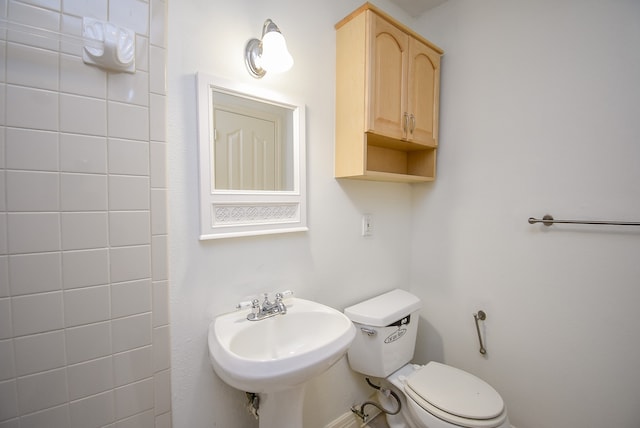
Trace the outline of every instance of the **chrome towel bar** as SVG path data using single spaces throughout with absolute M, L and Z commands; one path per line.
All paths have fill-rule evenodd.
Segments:
M 558 220 L 547 214 L 542 219 L 538 219 L 531 217 L 527 220 L 531 224 L 542 223 L 546 226 L 550 226 L 555 223 L 570 224 L 578 224 L 601 225 L 608 225 L 631 226 L 640 226 L 640 222 L 607 221 L 585 220 Z

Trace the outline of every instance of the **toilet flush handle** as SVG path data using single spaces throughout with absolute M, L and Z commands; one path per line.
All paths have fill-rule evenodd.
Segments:
M 484 347 L 480 330 L 479 325 L 479 320 L 485 321 L 486 317 L 486 313 L 481 310 L 476 313 L 473 314 L 475 321 L 476 328 L 479 340 L 480 346 L 479 352 L 483 355 L 487 354 L 486 353 L 486 349 Z
M 375 336 L 377 333 L 377 331 L 373 329 L 364 327 L 361 327 L 361 331 L 371 337 L 371 336 Z

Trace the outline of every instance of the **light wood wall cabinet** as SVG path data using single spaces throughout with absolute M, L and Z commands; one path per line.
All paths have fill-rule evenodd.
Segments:
M 415 182 L 430 181 L 435 179 L 438 126 L 440 59 L 442 50 L 369 3 L 364 5 L 336 24 L 337 35 L 335 176 L 339 178 L 353 178 L 384 181 Z

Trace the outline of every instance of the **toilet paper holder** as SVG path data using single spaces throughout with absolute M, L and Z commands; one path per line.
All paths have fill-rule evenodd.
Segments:
M 473 314 L 475 322 L 476 329 L 478 336 L 480 346 L 479 350 L 480 354 L 485 355 L 486 353 L 486 349 L 484 346 L 481 334 L 479 325 L 479 321 L 483 321 L 486 320 L 486 314 L 483 310 L 479 310 L 478 312 Z

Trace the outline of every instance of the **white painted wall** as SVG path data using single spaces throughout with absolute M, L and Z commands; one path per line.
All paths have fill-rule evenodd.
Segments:
M 174 426 L 194 428 L 215 426 L 233 428 L 256 426 L 244 410 L 244 395 L 228 386 L 214 375 L 208 359 L 206 340 L 208 325 L 214 316 L 231 310 L 237 302 L 266 290 L 293 289 L 299 297 L 314 299 L 340 309 L 394 287 L 408 288 L 411 233 L 411 189 L 410 185 L 340 181 L 333 179 L 335 80 L 335 35 L 334 24 L 360 5 L 360 0 L 322 2 L 284 0 L 261 2 L 249 0 L 181 0 L 169 2 L 168 95 L 168 152 L 171 296 L 172 377 Z M 197 154 L 195 74 L 199 71 L 279 91 L 286 96 L 304 100 L 307 107 L 307 132 L 309 232 L 202 242 L 198 242 Z M 343 360 L 328 373 L 314 381 L 308 389 L 304 428 L 323 427 L 371 392 L 362 379 L 351 373 Z M 249 38 L 259 37 L 265 18 L 272 18 L 282 30 L 295 61 L 293 69 L 285 74 L 254 80 L 245 70 L 243 60 L 244 46 Z M 374 237 L 360 237 L 362 213 L 373 213 Z M 401 19 L 407 17 L 385 0 L 379 4 Z
M 512 422 L 520 428 L 575 427 L 637 427 L 640 416 L 640 343 L 636 329 L 636 304 L 640 300 L 639 231 L 618 228 L 530 226 L 525 219 L 550 213 L 557 217 L 639 219 L 640 99 L 639 3 L 634 0 L 491 1 L 483 2 L 451 0 L 414 22 L 386 0 L 378 4 L 445 49 L 442 80 L 441 144 L 438 182 L 415 186 L 337 181 L 333 178 L 334 64 L 334 23 L 359 5 L 360 1 L 328 2 L 190 0 L 169 2 L 168 97 L 168 162 L 170 197 L 170 245 L 174 427 L 249 427 L 257 425 L 244 413 L 242 394 L 225 385 L 210 369 L 205 342 L 208 322 L 249 295 L 265 290 L 292 288 L 300 295 L 340 308 L 394 286 L 408 286 L 424 300 L 416 361 L 440 360 L 470 371 L 490 381 L 506 399 Z M 198 242 L 195 73 L 199 71 L 266 87 L 307 101 L 309 233 L 204 242 Z M 343 361 L 309 386 L 304 428 L 322 427 L 369 392 Z M 273 18 L 285 35 L 297 64 L 286 74 L 255 81 L 245 72 L 241 54 L 247 38 L 258 36 L 264 19 Z M 486 358 L 479 355 L 472 314 L 485 309 Z M 375 235 L 370 240 L 358 236 L 362 212 L 374 213 Z
M 550 213 L 557 218 L 614 219 L 640 221 L 640 25 L 640 2 L 634 0 L 450 1 L 422 17 L 417 29 L 446 51 L 442 68 L 441 144 L 438 182 L 414 187 L 413 196 L 411 289 L 424 300 L 418 360 L 441 360 L 468 370 L 490 381 L 505 397 L 513 424 L 520 428 L 638 427 L 640 423 L 640 341 L 637 316 L 640 299 L 640 230 L 611 227 L 529 225 L 526 218 Z M 479 309 L 486 310 L 486 359 L 479 354 L 472 314 Z

